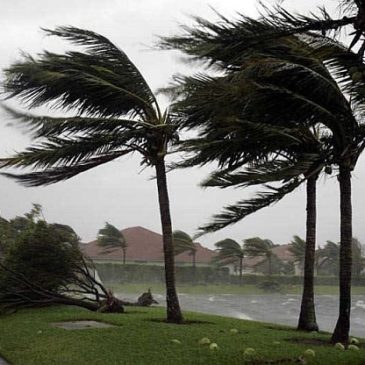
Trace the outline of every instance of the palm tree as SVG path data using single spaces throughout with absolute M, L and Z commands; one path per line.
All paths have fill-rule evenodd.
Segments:
M 70 27 L 60 27 L 53 30 L 46 30 L 46 34 L 61 37 L 83 48 L 82 52 L 71 51 L 64 54 L 45 52 L 35 58 L 28 55 L 5 70 L 4 90 L 9 98 L 18 97 L 30 108 L 45 105 L 65 111 L 73 111 L 76 115 L 56 118 L 47 116 L 39 117 L 12 111 L 13 116 L 32 130 L 37 143 L 12 157 L 1 160 L 1 167 L 30 167 L 35 171 L 18 175 L 6 174 L 27 186 L 37 186 L 50 184 L 65 180 L 90 169 L 134 152 L 138 152 L 142 157 L 142 164 L 155 168 L 163 238 L 165 268 L 167 311 L 167 321 L 177 323 L 183 322 L 175 286 L 174 257 L 171 222 L 165 164 L 165 156 L 171 143 L 176 136 L 176 128 L 168 112 L 162 112 L 152 91 L 140 72 L 123 51 L 118 48 L 106 38 L 91 31 Z
M 200 128 L 200 138 L 185 142 L 183 149 L 196 153 L 191 159 L 186 159 L 180 166 L 203 164 L 216 160 L 224 171 L 218 171 L 203 182 L 203 186 L 218 186 L 224 188 L 231 186 L 240 187 L 262 184 L 269 190 L 248 201 L 242 201 L 226 209 L 222 214 L 216 215 L 213 222 L 202 227 L 202 231 L 214 231 L 236 222 L 244 217 L 281 199 L 307 180 L 307 255 L 305 277 L 303 296 L 302 317 L 309 319 L 305 322 L 301 321 L 299 329 L 312 331 L 319 327 L 315 323 L 313 291 L 310 287 L 313 281 L 314 263 L 315 242 L 316 220 L 316 182 L 322 169 L 329 164 L 327 147 L 323 142 L 325 133 L 317 128 L 312 131 L 280 124 L 279 118 L 269 125 L 260 114 L 258 122 L 253 122 L 257 115 L 247 113 L 248 108 L 242 116 L 242 109 L 245 104 L 244 95 L 249 92 L 256 92 L 251 78 L 256 70 L 265 75 L 257 66 L 258 61 L 254 53 L 254 59 L 230 60 L 221 58 L 219 65 L 223 64 L 228 76 L 217 78 L 213 78 L 200 75 L 194 78 L 178 79 L 172 90 L 183 96 L 182 100 L 175 104 L 175 109 L 179 113 L 182 125 Z M 305 44 L 294 39 L 278 41 L 277 50 L 285 49 L 289 65 L 298 67 L 300 61 L 306 60 L 305 69 L 309 66 L 318 69 L 318 61 L 313 61 L 310 65 L 308 57 L 311 52 Z M 274 59 L 273 66 L 283 59 L 283 52 L 275 56 L 274 50 L 270 45 L 265 49 L 268 59 Z M 265 184 L 281 180 L 282 186 L 272 187 Z M 266 58 L 260 66 L 270 69 L 270 64 Z M 246 80 L 242 70 L 246 65 L 248 70 Z M 236 75 L 229 70 L 239 70 Z M 238 169 L 248 164 L 244 171 Z M 259 101 L 263 97 L 255 93 Z M 260 50 L 260 55 L 264 56 L 265 52 Z M 240 68 L 234 69 L 241 63 Z M 263 109 L 258 105 L 257 110 Z
M 217 255 L 213 259 L 213 263 L 220 264 L 218 265 L 224 266 L 230 264 L 238 264 L 239 272 L 239 279 L 240 285 L 242 285 L 243 269 L 243 260 L 245 256 L 245 251 L 243 247 L 236 241 L 232 239 L 225 239 L 215 243 Z
M 176 230 L 172 232 L 173 238 L 174 251 L 175 255 L 178 255 L 187 252 L 192 258 L 192 266 L 194 271 L 194 275 L 195 275 L 196 265 L 196 260 L 197 246 L 192 237 L 185 232 L 184 232 L 180 230 Z
M 326 10 L 325 6 L 319 6 L 316 14 L 313 10 L 309 16 L 290 12 L 279 3 L 272 8 L 264 6 L 260 19 L 254 19 L 242 14 L 235 20 L 230 20 L 218 13 L 219 20 L 214 22 L 198 17 L 194 17 L 195 23 L 192 27 L 184 26 L 185 33 L 178 36 L 162 37 L 159 46 L 163 49 L 183 49 L 188 55 L 201 59 L 202 54 L 208 60 L 216 59 L 225 54 L 227 48 L 234 44 L 231 48 L 235 52 L 255 46 L 263 42 L 270 42 L 282 37 L 311 32 L 311 34 L 338 36 L 345 27 L 352 27 L 346 33 L 353 36 L 349 49 L 354 48 L 358 44 L 358 54 L 362 59 L 365 49 L 364 41 L 361 36 L 365 33 L 365 2 L 361 0 L 337 0 L 342 13 L 340 18 L 333 18 Z
M 198 141 L 204 149 L 202 155 L 210 154 L 202 139 L 217 130 L 209 113 L 230 110 L 229 120 L 234 120 L 234 116 L 242 121 L 260 121 L 274 126 L 293 125 L 309 128 L 319 125 L 325 134 L 320 138 L 329 149 L 326 153 L 324 166 L 337 164 L 341 201 L 340 309 L 338 321 L 332 337 L 333 342 L 348 342 L 351 301 L 351 242 L 352 238 L 351 199 L 351 173 L 364 147 L 364 130 L 361 117 L 365 103 L 364 65 L 357 55 L 332 39 L 311 34 L 299 39 L 292 36 L 274 40 L 269 36 L 270 30 L 275 34 L 276 28 L 265 21 L 261 22 L 244 18 L 237 22 L 222 18 L 218 24 L 201 19 L 197 20 L 197 26 L 185 29 L 185 35 L 164 39 L 162 47 L 180 49 L 190 56 L 219 68 L 227 73 L 226 80 L 230 80 L 225 99 L 219 91 L 223 82 L 204 96 L 210 96 L 210 103 L 205 102 L 201 108 L 192 108 L 190 103 L 194 98 L 185 99 L 181 105 L 186 107 L 187 112 L 182 117 L 186 126 L 206 125 Z M 287 183 L 249 201 L 243 201 L 226 208 L 224 212 L 215 216 L 214 222 L 203 227 L 205 231 L 214 231 L 241 219 L 266 203 L 276 201 L 299 185 L 297 176 L 294 180 L 282 179 Z M 232 162 L 223 154 L 229 155 L 234 164 L 238 157 L 244 162 L 243 154 L 235 140 L 234 127 L 230 124 L 230 142 L 233 141 L 231 151 L 225 148 L 228 139 L 221 141 L 220 152 L 215 151 L 211 142 L 211 160 Z M 182 92 L 192 93 L 210 82 L 209 77 L 201 76 L 183 80 L 182 84 L 188 85 Z M 315 236 L 315 221 L 307 220 L 307 247 L 311 247 L 311 257 L 314 258 L 314 246 L 309 244 Z M 307 218 L 312 217 L 309 210 L 315 211 L 315 187 L 308 184 Z M 263 147 L 265 141 L 259 140 L 260 149 L 264 153 L 267 146 Z M 300 51 L 297 43 L 308 44 Z M 238 187 L 237 174 L 229 179 L 235 179 Z M 249 138 L 246 132 L 243 136 L 245 141 Z M 226 118 L 224 124 L 229 129 Z M 200 101 L 195 97 L 196 105 Z M 315 265 L 313 261 L 308 268 Z
M 104 248 L 106 252 L 110 252 L 110 249 L 121 248 L 123 253 L 123 265 L 126 261 L 126 252 L 128 246 L 126 240 L 121 231 L 120 231 L 114 226 L 107 222 L 106 222 L 104 227 L 99 230 L 97 239 L 98 245 Z
M 293 254 L 295 262 L 299 265 L 302 269 L 305 261 L 306 243 L 301 237 L 295 235 L 294 234 L 293 239 L 290 243 L 289 251 Z
M 352 241 L 352 251 L 353 255 L 352 266 L 352 271 L 354 275 L 354 277 L 359 278 L 365 266 L 365 259 L 362 255 L 362 247 L 361 243 L 358 239 L 354 237 Z
M 331 274 L 335 275 L 338 273 L 339 265 L 340 246 L 336 243 L 328 240 L 323 248 L 318 249 L 317 253 L 318 261 L 318 267 L 321 269 L 326 268 L 326 271 L 330 273 Z
M 262 239 L 258 237 L 252 237 L 254 238 L 244 239 L 244 248 L 248 256 L 257 257 L 264 257 L 264 260 L 260 263 L 268 262 L 268 273 L 270 277 L 272 274 L 272 260 L 274 255 L 273 249 L 275 246 L 271 240 L 267 239 Z

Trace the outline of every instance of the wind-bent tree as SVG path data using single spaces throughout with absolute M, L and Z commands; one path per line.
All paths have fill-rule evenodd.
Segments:
M 261 263 L 268 262 L 268 273 L 270 277 L 272 274 L 272 260 L 274 255 L 273 249 L 275 246 L 271 240 L 267 239 L 262 239 L 258 237 L 252 237 L 244 240 L 244 249 L 248 256 L 255 257 L 263 257 L 264 259 Z
M 340 245 L 337 243 L 331 241 L 327 241 L 325 246 L 317 251 L 318 262 L 318 266 L 321 271 L 326 275 L 337 275 L 339 271 L 339 267 Z M 365 265 L 365 260 L 361 253 L 361 244 L 357 238 L 353 238 L 352 243 L 352 272 L 354 277 L 359 277 Z
M 128 246 L 126 240 L 121 231 L 120 231 L 114 226 L 107 222 L 106 222 L 105 226 L 99 230 L 97 240 L 99 246 L 104 248 L 105 252 L 110 252 L 117 248 L 121 248 L 123 253 L 123 265 L 126 261 L 126 252 Z
M 173 239 L 174 251 L 175 255 L 178 255 L 187 252 L 192 258 L 192 266 L 195 273 L 196 265 L 196 260 L 197 246 L 192 237 L 185 232 L 184 232 L 180 230 L 177 230 L 173 231 Z
M 80 250 L 78 236 L 71 227 L 57 223 L 49 224 L 41 218 L 41 206 L 34 205 L 33 209 L 24 215 L 22 220 L 17 217 L 8 222 L 9 229 L 6 239 L 6 248 L 0 261 L 0 311 L 16 310 L 23 307 L 35 307 L 59 304 L 79 306 L 93 311 L 122 312 L 124 303 L 118 299 L 98 281 L 94 277 L 92 273 L 94 269 L 92 263 L 84 258 Z M 18 230 L 20 220 L 22 229 Z
M 358 278 L 360 277 L 362 272 L 365 267 L 365 259 L 362 255 L 362 247 L 361 243 L 358 239 L 354 237 L 352 241 L 352 251 L 353 255 L 352 266 L 352 270 L 354 277 Z
M 234 264 L 238 266 L 239 272 L 239 279 L 240 285 L 242 285 L 243 267 L 243 260 L 245 256 L 245 249 L 236 241 L 232 239 L 225 239 L 215 243 L 217 255 L 213 258 L 213 262 L 222 266 L 230 264 Z
M 339 271 L 339 262 L 340 246 L 336 243 L 328 240 L 325 245 L 321 248 L 317 250 L 318 269 L 325 270 L 327 275 L 337 275 Z
M 152 91 L 140 72 L 123 51 L 118 48 L 106 38 L 91 31 L 70 27 L 60 27 L 53 30 L 45 30 L 46 34 L 61 37 L 84 49 L 80 51 L 70 51 L 64 54 L 44 52 L 35 58 L 26 54 L 21 61 L 15 63 L 5 70 L 4 90 L 9 98 L 18 97 L 30 108 L 43 105 L 66 111 L 74 111 L 74 116 L 60 117 L 38 116 L 12 112 L 15 119 L 28 126 L 33 132 L 36 143 L 22 152 L 1 160 L 1 167 L 31 168 L 35 171 L 18 174 L 5 174 L 28 186 L 37 186 L 50 184 L 65 180 L 90 169 L 131 153 L 138 152 L 142 157 L 142 163 L 155 169 L 163 237 L 165 268 L 167 311 L 167 321 L 177 323 L 183 322 L 175 285 L 174 258 L 171 222 L 165 166 L 165 158 L 169 145 L 176 137 L 176 128 L 168 112 L 162 112 Z
M 290 243 L 289 251 L 293 254 L 295 262 L 299 267 L 302 272 L 303 270 L 304 262 L 305 262 L 306 242 L 300 237 L 296 235 L 294 235 L 292 240 Z

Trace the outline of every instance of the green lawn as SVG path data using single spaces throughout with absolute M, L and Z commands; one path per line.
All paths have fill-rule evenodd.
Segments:
M 248 294 L 268 294 L 254 285 L 245 285 L 241 286 L 235 285 L 178 285 L 177 289 L 179 293 L 198 294 Z M 164 284 L 155 284 L 151 283 L 143 284 L 120 284 L 113 283 L 105 285 L 111 287 L 115 292 L 126 293 L 143 293 L 147 288 L 151 288 L 152 293 L 163 294 L 165 290 Z M 337 286 L 315 286 L 315 295 L 331 295 L 329 294 L 337 295 L 339 292 Z M 282 286 L 281 292 L 284 294 L 302 294 L 302 287 L 299 285 L 292 285 L 290 286 Z M 365 287 L 352 286 L 352 294 L 357 295 L 365 295 Z
M 54 307 L 50 308 L 25 310 L 13 314 L 0 317 L 0 354 L 13 365 L 169 365 L 204 364 L 208 365 L 268 364 L 268 360 L 288 359 L 278 363 L 289 365 L 307 349 L 314 349 L 315 357 L 307 364 L 330 364 L 363 365 L 365 360 L 365 349 L 362 345 L 360 351 L 351 350 L 343 351 L 328 345 L 329 335 L 324 333 L 316 334 L 305 334 L 297 332 L 291 328 L 229 318 L 192 313 L 185 314 L 190 324 L 176 325 L 163 323 L 164 310 L 160 308 L 127 308 L 126 314 L 101 314 L 71 307 Z M 112 328 L 79 330 L 72 331 L 51 327 L 49 323 L 84 319 L 104 321 L 117 326 Z M 207 337 L 218 344 L 219 349 L 215 351 L 197 343 L 203 337 Z M 250 347 L 256 349 L 256 354 L 251 357 L 244 355 L 244 350 Z M 238 334 L 231 333 L 231 328 L 237 328 Z M 179 340 L 181 344 L 172 342 L 173 339 Z

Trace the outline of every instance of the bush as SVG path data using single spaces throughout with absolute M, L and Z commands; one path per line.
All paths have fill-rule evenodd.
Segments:
M 280 292 L 281 288 L 281 285 L 276 281 L 263 281 L 257 285 L 258 287 L 266 292 Z

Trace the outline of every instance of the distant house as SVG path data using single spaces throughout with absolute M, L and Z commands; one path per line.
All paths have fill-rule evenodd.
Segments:
M 164 261 L 163 256 L 163 246 L 162 235 L 152 231 L 143 227 L 138 226 L 124 229 L 121 231 L 127 242 L 126 263 L 144 264 L 163 265 Z M 121 248 L 107 249 L 99 246 L 96 240 L 83 245 L 82 251 L 96 263 L 107 262 L 123 262 L 123 253 Z M 213 258 L 216 254 L 214 250 L 209 249 L 197 243 L 196 262 L 197 266 L 210 266 Z M 280 245 L 273 249 L 276 256 L 285 263 L 294 262 L 294 258 L 289 249 L 290 245 Z M 244 259 L 243 265 L 244 273 L 249 274 L 255 272 L 255 267 L 264 259 L 261 257 L 248 257 Z M 191 265 L 192 261 L 192 257 L 186 252 L 175 257 L 175 262 L 177 266 Z M 235 275 L 239 274 L 237 265 L 230 264 L 226 266 L 229 270 L 230 274 Z M 300 269 L 296 267 L 296 275 L 300 275 Z
M 164 261 L 163 256 L 163 246 L 162 235 L 142 227 L 135 227 L 127 228 L 121 231 L 126 240 L 128 246 L 126 252 L 126 263 L 146 264 L 163 265 Z M 95 262 L 122 262 L 123 258 L 123 253 L 121 248 L 110 249 L 106 250 L 105 248 L 99 246 L 96 240 L 83 245 L 82 251 Z M 205 266 L 210 265 L 212 259 L 215 255 L 214 251 L 204 247 L 197 243 L 196 262 L 197 266 Z M 183 253 L 175 257 L 176 265 L 191 265 L 192 261 L 192 257 L 187 253 Z

